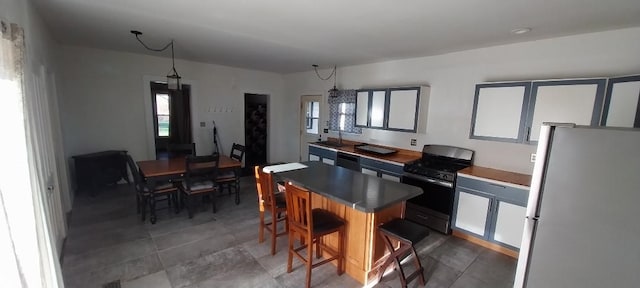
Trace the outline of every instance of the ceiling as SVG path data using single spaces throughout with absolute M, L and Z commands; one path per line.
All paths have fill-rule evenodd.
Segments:
M 636 26 L 640 26 L 640 0 L 406 0 L 400 1 L 382 0 L 162 0 L 33 0 L 58 43 L 170 57 L 170 53 L 147 52 L 136 40 L 129 30 L 138 30 L 144 33 L 141 37 L 148 46 L 160 47 L 174 38 L 176 58 L 281 73 L 288 73 L 311 70 L 311 64 L 318 64 L 323 68 L 370 63 L 388 60 L 434 55 L 482 47 Z M 532 28 L 531 32 L 520 35 L 512 34 L 511 30 L 524 27 Z

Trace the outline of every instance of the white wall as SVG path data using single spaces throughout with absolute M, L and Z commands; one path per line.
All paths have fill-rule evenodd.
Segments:
M 490 81 L 525 80 L 610 76 L 640 73 L 640 62 L 637 57 L 640 46 L 640 28 L 627 29 L 580 35 L 477 49 L 435 56 L 384 62 L 365 65 L 342 67 L 338 69 L 338 86 L 342 89 L 352 89 L 376 87 L 388 87 L 424 84 L 432 86 L 426 134 L 395 132 L 368 129 L 360 136 L 351 135 L 345 138 L 415 150 L 420 150 L 424 144 L 443 144 L 463 147 L 476 150 L 475 164 L 483 166 L 530 174 L 534 165 L 529 160 L 531 153 L 535 153 L 535 146 L 468 139 L 473 105 L 475 84 Z M 285 75 L 288 109 L 296 109 L 301 95 L 318 93 L 324 95 L 326 104 L 327 91 L 332 85 L 331 81 L 322 81 L 312 72 Z M 297 122 L 291 120 L 287 125 L 289 151 L 297 151 L 294 139 L 298 139 Z M 415 148 L 409 145 L 410 138 L 418 138 L 418 144 Z M 323 114 L 326 120 L 329 111 L 325 107 Z M 288 160 L 298 159 L 296 155 Z
M 171 59 L 146 55 L 70 46 L 61 46 L 57 57 L 62 71 L 62 88 L 64 92 L 60 99 L 61 118 L 67 156 L 113 149 L 123 149 L 128 151 L 136 161 L 155 158 L 155 153 L 148 145 L 147 113 L 145 105 L 145 97 L 150 99 L 150 95 L 144 91 L 147 84 L 144 80 L 151 78 L 164 79 L 171 66 Z M 176 59 L 176 69 L 186 82 L 192 84 L 192 118 L 195 125 L 193 134 L 197 152 L 201 155 L 211 153 L 213 144 L 212 121 L 216 122 L 223 152 L 229 153 L 232 143 L 244 143 L 244 93 L 269 94 L 270 131 L 269 154 L 273 162 L 283 159 L 285 152 L 282 143 L 285 132 L 281 129 L 284 118 L 283 78 L 279 74 L 187 61 Z M 199 127 L 199 122 L 206 122 L 206 128 Z
M 17 23 L 24 29 L 25 45 L 26 48 L 24 73 L 25 77 L 25 83 L 29 83 L 30 78 L 33 73 L 37 73 L 43 70 L 47 75 L 44 76 L 48 82 L 48 89 L 47 94 L 49 98 L 51 117 L 51 130 L 53 138 L 57 170 L 59 181 L 59 187 L 56 189 L 61 192 L 63 210 L 67 212 L 71 210 L 72 194 L 70 190 L 68 172 L 66 168 L 66 158 L 62 148 L 63 143 L 58 116 L 57 93 L 56 89 L 57 85 L 58 72 L 56 68 L 54 59 L 55 55 L 54 51 L 55 45 L 46 26 L 38 14 L 30 1 L 18 0 L 3 0 L 0 7 L 0 18 L 12 23 Z

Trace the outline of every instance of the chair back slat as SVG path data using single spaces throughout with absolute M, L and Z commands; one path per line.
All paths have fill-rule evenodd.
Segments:
M 185 176 L 185 184 L 189 190 L 192 184 L 198 181 L 202 181 L 209 180 L 213 181 L 217 178 L 219 162 L 219 154 L 213 154 L 215 155 L 198 156 L 194 156 L 190 155 L 185 158 L 185 165 L 186 169 Z
M 285 185 L 286 194 L 287 216 L 289 220 L 290 229 L 293 228 L 304 234 L 311 235 L 311 230 L 310 226 L 313 222 L 311 210 L 312 211 L 311 195 L 310 191 L 294 185 L 289 182 Z
M 195 157 L 196 153 L 195 143 L 169 143 L 167 146 L 167 152 L 170 158 L 181 156 L 186 156 L 184 157 L 191 155 Z
M 230 155 L 230 158 L 242 162 L 242 159 L 246 149 L 245 146 L 235 143 L 233 143 L 232 148 Z

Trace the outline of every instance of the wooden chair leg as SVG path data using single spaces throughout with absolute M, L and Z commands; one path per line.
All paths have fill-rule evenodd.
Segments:
M 140 199 L 140 195 L 138 194 L 136 194 L 136 202 L 137 214 L 140 214 L 141 212 L 140 201 L 141 203 Z
M 186 204 L 188 212 L 188 216 L 190 219 L 193 218 L 193 202 L 194 202 L 191 195 L 187 195 Z
M 143 195 L 141 195 L 141 206 L 140 204 L 141 212 L 141 220 L 144 221 L 145 221 L 146 217 L 146 211 L 147 201 L 147 197 Z
M 265 215 L 264 211 L 260 211 L 259 214 L 260 221 L 259 228 L 259 237 L 258 239 L 259 243 L 265 242 L 264 241 L 264 229 L 265 225 L 264 218 Z
M 309 244 L 313 244 L 315 241 L 316 250 L 315 248 L 316 254 L 316 258 L 319 259 L 321 258 L 321 252 L 320 243 L 321 239 L 319 238 L 315 239 Z
M 426 281 L 425 280 L 423 270 L 424 272 L 424 269 L 421 264 L 418 257 L 417 253 L 414 247 L 412 245 L 411 249 L 412 251 L 412 255 L 414 259 L 414 265 L 416 269 L 417 272 L 415 273 L 419 273 L 419 280 L 421 285 L 424 286 Z
M 311 285 L 312 263 L 313 257 L 313 239 L 310 239 L 308 244 L 307 242 L 307 248 L 306 267 L 306 282 L 305 280 L 306 286 L 304 287 L 309 288 Z
M 293 232 L 289 232 L 288 243 L 288 252 L 287 269 L 287 273 L 291 273 L 292 271 L 292 267 L 293 253 L 293 246 L 295 233 Z
M 276 215 L 271 215 L 271 255 L 275 255 L 276 242 L 277 234 L 277 223 Z

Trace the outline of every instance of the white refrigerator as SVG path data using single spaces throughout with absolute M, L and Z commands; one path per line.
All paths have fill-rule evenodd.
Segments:
M 546 124 L 542 127 L 537 150 L 537 160 L 534 166 L 522 241 L 514 283 L 514 287 L 640 287 L 640 129 L 592 127 L 576 126 L 572 124 Z

